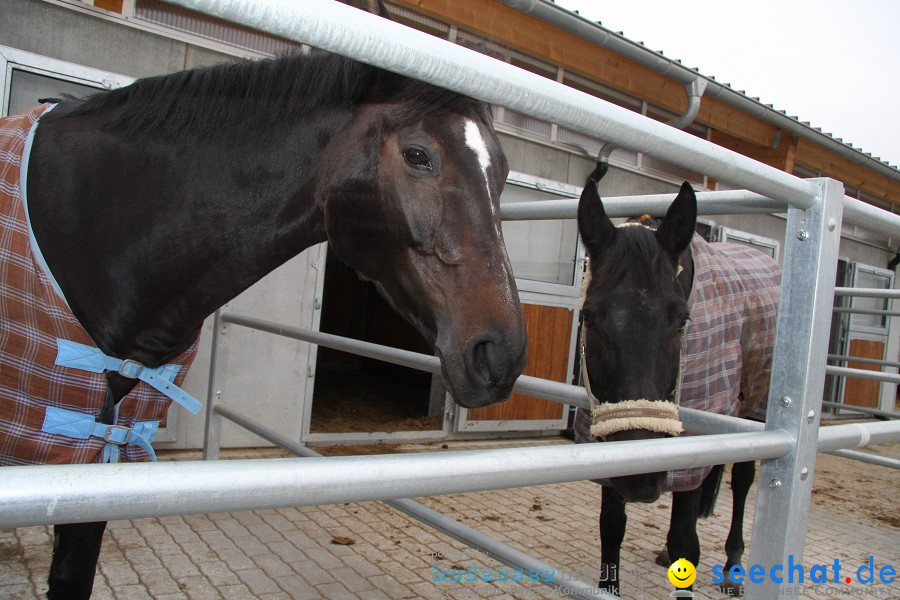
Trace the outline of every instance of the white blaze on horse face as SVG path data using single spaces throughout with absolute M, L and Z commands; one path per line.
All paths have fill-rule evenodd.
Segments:
M 465 142 L 468 147 L 474 151 L 485 179 L 485 183 L 489 199 L 491 198 L 490 187 L 488 181 L 488 169 L 491 165 L 490 155 L 485 141 L 477 124 L 472 119 L 465 119 Z M 491 204 L 493 213 L 495 210 L 493 202 Z
M 502 232 L 497 207 L 492 196 L 488 176 L 488 170 L 491 165 L 491 160 L 487 145 L 476 122 L 470 119 L 465 119 L 465 144 L 475 152 L 477 158 L 484 177 L 488 200 L 494 221 L 494 227 L 498 239 L 502 239 Z M 508 266 L 508 261 L 502 260 L 499 266 L 506 278 L 512 279 Z M 508 306 L 518 306 L 518 300 L 509 288 L 509 295 L 505 300 Z

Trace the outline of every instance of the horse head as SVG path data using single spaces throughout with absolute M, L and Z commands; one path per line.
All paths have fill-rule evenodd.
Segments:
M 511 267 L 503 242 L 499 216 L 499 198 L 509 168 L 492 126 L 489 108 L 480 102 L 457 99 L 435 110 L 414 110 L 396 103 L 373 102 L 358 107 L 348 124 L 326 149 L 332 159 L 320 161 L 328 170 L 317 175 L 317 201 L 323 212 L 327 237 L 338 257 L 356 270 L 361 278 L 373 281 L 382 295 L 433 344 L 442 360 L 443 381 L 455 400 L 464 407 L 479 407 L 505 399 L 524 367 L 526 352 L 524 320 Z
M 592 395 L 593 415 L 592 435 L 607 441 L 638 440 L 676 435 L 682 430 L 677 411 L 681 356 L 681 338 L 689 319 L 688 301 L 692 280 L 689 246 L 696 222 L 696 197 L 691 187 L 685 182 L 658 230 L 638 222 L 616 227 L 607 216 L 597 190 L 597 180 L 589 179 L 580 198 L 578 213 L 579 229 L 590 258 L 590 279 L 582 311 L 584 325 L 582 362 L 587 386 Z M 612 485 L 628 501 L 652 502 L 658 498 L 665 480 L 666 472 L 613 478 Z

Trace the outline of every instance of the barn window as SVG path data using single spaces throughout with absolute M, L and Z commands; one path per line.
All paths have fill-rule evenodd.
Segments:
M 516 279 L 567 286 L 573 286 L 575 279 L 575 269 L 578 251 L 578 233 L 575 219 L 548 220 L 504 221 L 502 226 L 505 243 Z M 511 173 L 501 197 L 501 204 L 517 202 L 530 202 L 573 198 L 578 196 L 578 189 L 574 186 L 533 177 L 522 173 Z
M 0 45 L 0 86 L 2 86 L 2 98 L 0 98 L 0 112 L 4 116 L 17 113 L 38 103 L 39 99 L 58 97 L 63 94 L 81 97 L 102 90 L 129 84 L 133 79 L 11 48 Z

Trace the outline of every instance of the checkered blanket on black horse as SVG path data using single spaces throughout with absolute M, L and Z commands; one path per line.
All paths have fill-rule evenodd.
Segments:
M 94 347 L 93 342 L 57 294 L 32 253 L 20 184 L 20 167 L 26 139 L 37 119 L 50 105 L 41 105 L 0 121 L 0 465 L 97 462 L 105 445 L 103 438 L 94 436 L 80 439 L 43 431 L 48 408 L 79 412 L 97 417 L 104 405 L 106 390 L 106 375 L 55 365 L 58 338 Z M 163 419 L 171 400 L 145 383 L 139 382 L 120 404 L 118 424 L 129 429 L 139 422 L 151 422 Z M 120 459 L 126 461 L 146 460 L 148 454 L 137 445 L 120 446 Z M 175 379 L 176 385 L 180 384 L 196 352 L 195 345 L 173 362 L 183 366 Z

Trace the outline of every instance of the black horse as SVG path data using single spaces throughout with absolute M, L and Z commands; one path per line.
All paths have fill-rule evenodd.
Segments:
M 140 80 L 127 87 L 80 100 L 66 99 L 42 116 L 34 137 L 27 177 L 27 208 L 34 239 L 74 316 L 97 348 L 107 355 L 155 369 L 185 352 L 197 337 L 205 317 L 303 249 L 327 240 L 340 258 L 368 280 L 436 347 L 447 389 L 461 406 L 478 407 L 506 399 L 524 366 L 526 342 L 523 316 L 500 228 L 498 200 L 509 168 L 492 127 L 491 109 L 482 102 L 335 55 L 317 51 L 269 60 L 222 65 Z M 57 525 L 49 598 L 89 598 L 105 523 Z M 116 371 L 105 371 L 107 394 L 82 409 L 108 424 L 109 408 L 128 396 L 138 381 Z M 18 384 L 10 369 L 1 369 L 0 389 Z M 0 447 L 10 447 L 14 426 L 0 431 Z M 0 456 L 6 464 L 28 462 L 28 458 Z M 0 422 L 16 420 L 4 403 Z M 17 325 L 4 319 L 0 331 Z
M 606 215 L 596 186 L 607 168 L 602 164 L 590 175 L 579 202 L 578 225 L 590 258 L 590 280 L 583 303 L 583 368 L 593 407 L 592 415 L 580 410 L 576 422 L 576 439 L 581 442 L 653 439 L 677 435 L 682 431 L 676 405 L 731 415 L 764 419 L 774 342 L 776 312 L 780 294 L 780 268 L 771 258 L 746 246 L 734 244 L 709 244 L 694 234 L 698 207 L 693 189 L 685 182 L 658 228 L 655 220 L 631 222 L 617 228 Z M 664 490 L 673 491 L 671 519 L 667 540 L 667 552 L 658 559 L 667 565 L 682 557 L 697 565 L 701 551 L 695 525 L 698 517 L 711 515 L 723 471 L 722 466 L 624 476 L 603 481 L 600 523 L 601 545 L 601 588 L 619 594 L 619 553 L 626 526 L 625 502 L 654 502 Z M 736 463 L 732 471 L 734 510 L 726 547 L 726 570 L 739 563 L 744 549 L 742 534 L 744 504 L 755 474 L 754 462 Z M 726 581 L 721 588 L 732 593 L 740 593 L 738 587 Z

